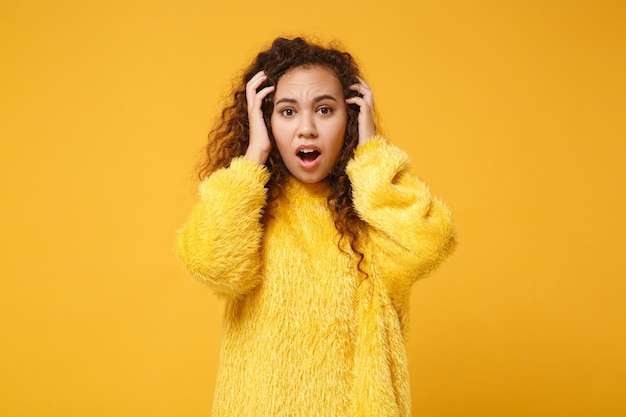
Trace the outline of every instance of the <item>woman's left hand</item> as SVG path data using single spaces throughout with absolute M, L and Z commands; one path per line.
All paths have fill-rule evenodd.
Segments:
M 375 135 L 375 126 L 373 118 L 373 93 L 367 83 L 359 77 L 359 83 L 351 85 L 349 88 L 360 93 L 357 96 L 346 99 L 346 104 L 355 104 L 359 106 L 360 110 L 358 117 L 359 140 L 358 145 L 362 145 L 368 142 Z

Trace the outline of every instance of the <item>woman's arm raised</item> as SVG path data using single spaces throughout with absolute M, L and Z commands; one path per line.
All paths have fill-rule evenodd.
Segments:
M 244 295 L 259 283 L 259 273 L 261 265 L 260 251 L 263 233 L 261 221 L 262 212 L 266 203 L 266 191 L 264 187 L 269 179 L 270 173 L 264 168 L 240 156 L 232 160 L 230 167 L 216 171 L 200 184 L 200 201 L 195 205 L 187 222 L 177 233 L 176 248 L 179 258 L 194 277 L 212 287 L 217 294 L 229 298 L 236 298 Z
M 375 269 L 375 274 L 383 279 L 391 295 L 396 301 L 403 302 L 406 298 L 412 285 L 417 279 L 426 275 L 438 266 L 453 249 L 455 242 L 455 230 L 448 209 L 439 199 L 432 197 L 426 185 L 421 181 L 408 173 L 408 157 L 406 153 L 376 135 L 370 142 L 357 148 L 353 159 L 348 163 L 347 170 L 353 189 L 353 203 L 360 217 L 369 225 L 368 234 L 370 243 L 367 249 L 371 267 Z

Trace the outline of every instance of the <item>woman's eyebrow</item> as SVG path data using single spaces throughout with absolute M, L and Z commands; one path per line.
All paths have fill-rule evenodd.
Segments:
M 331 95 L 322 95 L 313 99 L 313 102 L 316 103 L 325 100 L 331 100 L 337 102 L 337 99 Z M 275 105 L 282 103 L 289 103 L 293 104 L 298 102 L 296 100 L 292 98 L 282 98 L 275 102 Z
M 336 98 L 331 95 L 324 95 L 316 97 L 313 101 L 316 102 L 317 102 L 325 100 L 332 100 L 336 102 L 337 100 Z

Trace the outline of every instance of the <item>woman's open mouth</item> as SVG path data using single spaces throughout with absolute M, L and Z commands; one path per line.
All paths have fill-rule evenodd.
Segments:
M 320 150 L 316 147 L 306 146 L 302 146 L 297 149 L 296 155 L 299 160 L 300 165 L 304 168 L 313 168 L 319 161 L 321 154 Z

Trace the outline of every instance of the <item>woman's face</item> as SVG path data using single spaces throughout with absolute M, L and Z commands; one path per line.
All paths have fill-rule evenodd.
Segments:
M 279 78 L 274 95 L 274 107 L 271 117 L 271 127 L 278 150 L 286 166 L 292 175 L 304 183 L 316 183 L 326 178 L 334 166 L 342 149 L 347 123 L 347 111 L 345 99 L 340 81 L 331 69 L 321 66 L 292 68 Z

